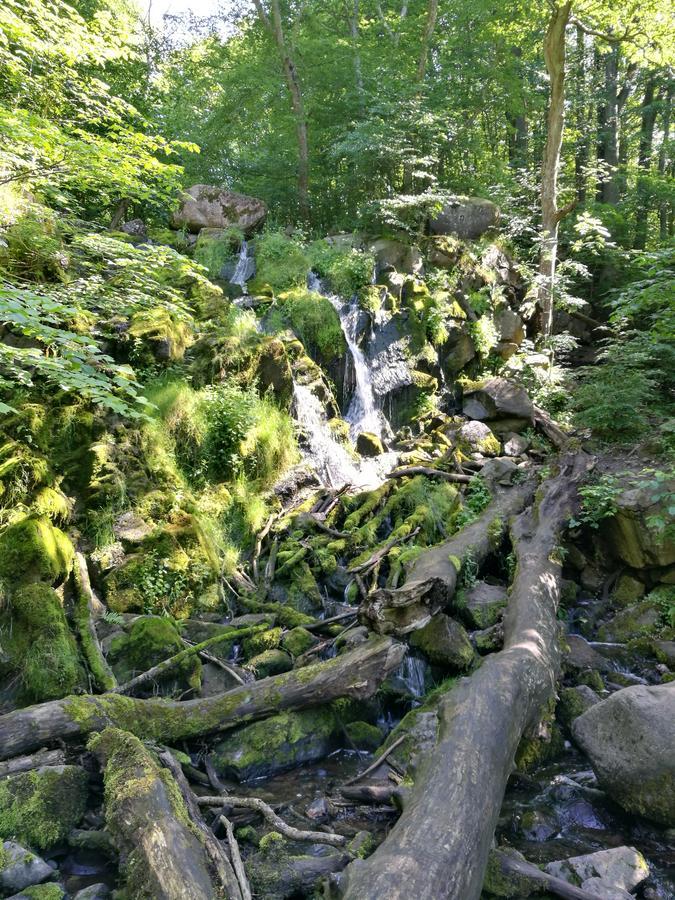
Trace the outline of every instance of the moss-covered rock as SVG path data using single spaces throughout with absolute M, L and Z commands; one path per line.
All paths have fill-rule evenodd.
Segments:
M 283 649 L 290 653 L 292 657 L 296 658 L 309 649 L 317 643 L 317 638 L 303 627 L 299 626 L 286 633 L 281 642 Z
M 655 566 L 669 566 L 675 562 L 675 543 L 650 523 L 650 519 L 661 517 L 668 521 L 668 515 L 665 506 L 665 500 L 655 501 L 648 487 L 638 487 L 625 491 L 616 498 L 616 512 L 613 516 L 603 521 L 602 531 L 609 547 L 616 556 L 634 569 L 641 569 Z
M 79 824 L 85 812 L 88 793 L 88 777 L 84 770 L 77 766 L 55 766 L 39 768 L 7 778 L 0 783 L 0 836 L 4 839 L 12 838 L 38 849 L 47 849 L 64 839 L 71 830 Z
M 289 654 L 283 650 L 277 649 L 269 649 L 251 658 L 246 664 L 246 668 L 253 672 L 258 679 L 282 673 L 290 670 L 293 666 L 292 658 Z
M 356 721 L 345 724 L 345 729 L 349 742 L 354 745 L 357 749 L 367 751 L 375 751 L 381 744 L 383 735 L 381 730 L 376 726 L 363 721 Z
M 645 593 L 645 585 L 639 580 L 629 573 L 622 573 L 617 580 L 616 585 L 612 594 L 612 601 L 615 605 L 622 606 L 626 606 L 636 603 Z
M 240 781 L 266 776 L 293 768 L 304 763 L 321 759 L 338 746 L 342 728 L 333 708 L 329 705 L 310 710 L 284 713 L 233 731 L 215 746 L 212 759 L 217 772 Z
M 478 629 L 486 629 L 495 624 L 500 617 L 507 602 L 507 593 L 504 587 L 483 582 L 479 582 L 464 592 L 461 597 L 461 601 L 457 604 L 463 619 L 470 627 Z
M 375 457 L 384 453 L 384 447 L 380 438 L 375 434 L 368 432 L 362 432 L 357 436 L 356 449 L 360 455 L 368 457 Z
M 74 554 L 74 550 L 69 538 L 46 517 L 30 516 L 8 527 L 0 536 L 0 577 L 12 584 L 22 581 L 46 581 L 51 583 L 64 580 L 71 571 Z
M 62 900 L 66 895 L 60 885 L 53 884 L 45 884 L 33 885 L 25 888 L 18 894 L 14 895 L 8 900 Z
M 658 626 L 661 620 L 661 610 L 658 604 L 647 599 L 619 612 L 598 629 L 598 638 L 602 641 L 610 641 L 624 643 L 630 640 L 653 632 Z
M 514 848 L 491 849 L 489 856 L 483 884 L 483 889 L 491 896 L 507 898 L 517 898 L 521 900 L 534 894 L 539 894 L 543 892 L 543 888 L 541 882 L 531 878 L 503 870 L 501 860 L 504 855 L 512 856 L 517 860 L 525 862 L 525 857 Z
M 594 690 L 586 685 L 579 685 L 569 688 L 563 688 L 560 692 L 559 700 L 556 710 L 556 717 L 563 725 L 569 728 L 574 720 L 596 703 L 600 702 L 600 698 Z
M 411 645 L 422 651 L 427 657 L 431 663 L 455 670 L 464 670 L 470 666 L 474 658 L 474 651 L 465 629 L 455 620 L 444 614 L 440 613 L 432 618 L 430 622 L 423 628 L 413 633 L 410 639 Z
M 117 638 L 111 644 L 109 658 L 118 681 L 122 683 L 137 675 L 142 673 L 185 648 L 176 624 L 172 619 L 165 617 L 147 616 L 136 619 L 131 626 L 128 635 Z M 162 693 L 172 693 L 178 689 L 184 690 L 188 689 L 199 690 L 201 682 L 201 661 L 195 653 L 169 670 L 155 682 L 151 680 L 145 688 L 146 692 L 153 692 L 159 687 Z
M 490 456 L 495 456 L 499 454 L 501 449 L 500 443 L 491 430 L 484 422 L 476 421 L 470 421 L 461 426 L 458 433 L 458 445 L 462 451 L 468 453 L 475 452 Z

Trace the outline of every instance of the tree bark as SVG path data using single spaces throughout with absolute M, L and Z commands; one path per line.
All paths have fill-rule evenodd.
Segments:
M 539 309 L 539 332 L 544 339 L 551 335 L 553 316 L 554 289 L 560 213 L 558 206 L 558 178 L 564 125 L 565 81 L 565 31 L 570 18 L 571 0 L 553 7 L 544 41 L 544 57 L 550 81 L 549 106 L 547 116 L 547 134 L 542 164 L 541 193 L 542 226 L 539 271 L 538 301 Z
M 641 107 L 641 115 L 640 136 L 638 152 L 638 171 L 636 213 L 634 244 L 635 249 L 644 250 L 647 244 L 649 209 L 649 189 L 645 179 L 649 172 L 651 162 L 654 131 L 658 106 L 656 102 L 656 79 L 652 76 L 647 79 Z
M 577 141 L 575 151 L 575 180 L 578 203 L 585 203 L 587 194 L 587 173 L 590 157 L 590 126 L 587 97 L 588 91 L 587 56 L 586 39 L 583 31 L 578 25 L 576 29 L 575 102 L 575 114 L 577 135 Z
M 423 83 L 425 76 L 431 39 L 435 29 L 438 13 L 439 0 L 428 0 L 427 15 L 422 40 L 416 75 L 416 81 L 419 85 Z
M 617 178 L 618 156 L 618 112 L 617 91 L 619 47 L 614 45 L 603 59 L 604 85 L 603 97 L 598 113 L 599 132 L 598 137 L 598 157 L 605 165 L 605 171 L 601 174 L 597 191 L 597 202 L 616 205 L 619 199 Z
M 152 896 L 155 900 L 211 900 L 222 895 L 230 900 L 242 900 L 235 874 L 230 865 L 225 882 L 211 872 L 210 861 L 201 835 L 189 826 L 189 814 L 175 782 L 160 766 L 148 749 L 133 735 L 115 728 L 108 728 L 91 742 L 91 747 L 104 767 L 106 823 L 120 853 L 122 870 L 130 896 L 138 897 Z
M 445 694 L 439 705 L 439 730 L 435 750 L 422 768 L 401 817 L 377 851 L 365 861 L 353 862 L 344 874 L 344 900 L 402 900 L 411 897 L 446 897 L 460 900 L 479 900 L 492 837 L 518 745 L 526 729 L 535 725 L 554 690 L 560 661 L 558 606 L 561 590 L 561 565 L 557 558 L 560 532 L 577 507 L 577 487 L 593 463 L 585 453 L 563 458 L 559 473 L 545 484 L 538 508 L 529 508 L 518 517 L 511 529 L 518 563 L 504 625 L 505 635 L 504 650 L 486 658 L 473 677 L 462 679 Z
M 668 150 L 670 138 L 670 128 L 673 90 L 675 86 L 675 81 L 670 79 L 667 88 L 663 106 L 663 135 L 659 153 L 658 168 L 658 173 L 661 178 L 665 178 L 668 162 Z M 669 230 L 669 207 L 672 212 L 672 208 L 665 199 L 660 203 L 659 212 L 659 237 L 662 242 L 667 241 Z
M 75 588 L 74 619 L 78 632 L 83 655 L 90 673 L 98 689 L 102 691 L 114 690 L 117 685 L 117 680 L 103 653 L 99 642 L 94 623 L 94 599 L 85 558 L 82 553 L 76 552 L 73 576 Z
M 142 738 L 172 744 L 177 741 L 226 730 L 288 710 L 315 706 L 343 697 L 362 699 L 372 696 L 389 673 L 398 666 L 404 654 L 404 647 L 386 639 L 367 641 L 350 652 L 333 659 L 252 683 L 212 697 L 181 702 L 154 698 L 145 700 L 114 694 L 77 696 L 43 703 L 0 716 L 0 760 L 35 750 L 48 742 L 77 739 L 112 725 L 123 728 Z
M 531 480 L 522 484 L 497 489 L 494 499 L 478 518 L 447 541 L 423 551 L 413 565 L 403 585 L 395 589 L 381 588 L 375 591 L 364 600 L 359 611 L 359 619 L 379 633 L 404 635 L 425 626 L 435 614 L 447 606 L 454 595 L 460 570 L 469 560 L 474 565 L 480 565 L 499 544 L 506 531 L 508 517 L 520 512 L 533 497 L 534 486 Z
M 266 13 L 261 0 L 253 0 L 255 6 L 261 21 L 273 38 L 277 47 L 286 84 L 289 92 L 295 123 L 296 137 L 298 148 L 298 201 L 300 213 L 303 219 L 308 220 L 310 211 L 309 190 L 309 147 L 307 119 L 302 91 L 296 65 L 291 55 L 285 38 L 279 0 L 270 0 L 271 16 Z

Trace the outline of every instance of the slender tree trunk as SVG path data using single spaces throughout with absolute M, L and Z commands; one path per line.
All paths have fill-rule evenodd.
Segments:
M 630 149 L 629 130 L 624 113 L 626 109 L 626 104 L 634 89 L 632 79 L 637 69 L 636 64 L 631 64 L 626 70 L 624 75 L 623 84 L 617 95 L 618 146 L 618 170 L 616 178 L 619 199 L 625 197 L 627 189 L 627 167 Z
M 664 178 L 667 170 L 668 158 L 668 147 L 670 139 L 670 128 L 673 90 L 675 82 L 669 81 L 663 106 L 663 137 L 659 153 L 658 168 L 659 177 Z M 659 235 L 662 242 L 666 241 L 668 237 L 668 219 L 669 205 L 667 201 L 663 200 L 660 205 L 659 212 Z
M 428 0 L 427 17 L 424 30 L 416 75 L 416 82 L 421 85 L 424 80 L 428 58 L 431 39 L 433 35 L 436 24 L 438 13 L 439 0 Z
M 638 176 L 635 232 L 634 245 L 635 249 L 643 250 L 646 246 L 648 233 L 649 203 L 649 188 L 646 180 L 651 164 L 654 131 L 658 104 L 655 97 L 656 85 L 656 79 L 651 75 L 647 80 L 641 106 L 641 115 L 640 136 L 638 154 Z
M 351 15 L 349 17 L 349 27 L 353 50 L 355 82 L 359 105 L 363 109 L 364 89 L 359 41 L 360 0 L 353 0 L 353 6 Z
M 599 110 L 599 139 L 598 158 L 605 163 L 605 170 L 601 175 L 598 187 L 597 198 L 599 202 L 615 205 L 619 200 L 617 179 L 618 155 L 618 114 L 617 95 L 618 61 L 619 50 L 617 46 L 613 46 L 611 50 L 604 56 L 604 94 L 602 104 Z
M 524 111 L 509 116 L 508 121 L 509 126 L 508 143 L 509 165 L 516 169 L 525 167 L 527 160 L 528 136 L 528 122 Z M 522 56 L 522 51 L 520 47 L 512 47 L 512 53 L 519 61 Z M 523 80 L 520 61 L 517 65 L 519 83 Z M 521 95 L 521 102 L 525 91 Z
M 284 76 L 290 96 L 295 122 L 296 137 L 298 146 L 298 200 L 301 216 L 305 219 L 309 218 L 310 205 L 309 200 L 309 149 L 307 120 L 299 77 L 285 38 L 279 0 L 271 0 L 271 17 L 266 13 L 261 0 L 253 0 L 260 20 L 272 36 L 277 46 Z
M 539 315 L 539 332 L 545 338 L 551 334 L 553 317 L 553 305 L 559 223 L 561 216 L 557 201 L 559 168 L 564 127 L 565 77 L 565 34 L 571 11 L 571 0 L 555 7 L 551 15 L 544 41 L 544 57 L 550 81 L 549 106 L 547 116 L 547 133 L 542 165 L 541 192 L 542 225 L 538 293 Z
M 587 172 L 590 156 L 590 134 L 587 97 L 588 91 L 588 80 L 585 36 L 583 30 L 577 26 L 576 31 L 576 128 L 578 133 L 575 151 L 575 184 L 579 203 L 585 203 L 587 190 L 586 184 Z

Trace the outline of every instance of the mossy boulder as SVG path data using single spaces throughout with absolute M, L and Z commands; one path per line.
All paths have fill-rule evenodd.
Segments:
M 629 573 L 622 573 L 617 580 L 616 585 L 612 594 L 612 601 L 615 605 L 622 606 L 627 606 L 633 604 L 642 598 L 645 593 L 645 585 L 639 580 Z
M 291 656 L 283 650 L 279 649 L 269 649 L 251 658 L 246 664 L 246 668 L 253 672 L 258 679 L 264 678 L 288 671 L 293 667 L 293 662 Z
M 515 383 L 500 377 L 496 377 L 484 381 L 472 383 L 465 386 L 464 391 L 463 412 L 471 418 L 482 421 L 508 418 L 532 420 L 533 412 L 533 405 L 525 389 Z
M 44 766 L 0 781 L 0 837 L 4 839 L 12 838 L 40 850 L 47 849 L 64 840 L 72 828 L 77 826 L 85 813 L 88 794 L 88 776 L 80 766 Z
M 651 633 L 657 628 L 661 620 L 661 609 L 658 604 L 648 599 L 620 611 L 598 629 L 598 640 L 623 643 L 640 636 Z
M 53 589 L 41 582 L 21 586 L 13 595 L 10 612 L 5 615 L 5 625 L 8 636 L 5 648 L 9 657 L 4 665 L 0 666 L 0 671 L 17 672 L 21 679 L 21 695 L 27 702 L 39 702 L 60 698 L 72 693 L 84 684 L 84 673 L 79 661 L 77 646 L 74 638 L 69 629 L 60 599 Z
M 564 725 L 569 728 L 574 720 L 600 701 L 598 694 L 590 687 L 584 684 L 561 689 L 555 717 Z
M 136 675 L 140 674 L 179 652 L 185 648 L 176 623 L 168 617 L 145 616 L 137 618 L 132 624 L 128 634 L 114 639 L 110 647 L 109 659 L 119 682 L 123 683 Z M 195 654 L 173 667 L 156 681 L 150 681 L 143 688 L 144 693 L 153 693 L 159 688 L 160 692 L 170 694 L 178 690 L 184 691 L 188 689 L 199 690 L 201 682 L 201 663 L 199 657 Z
M 488 862 L 484 878 L 483 889 L 490 896 L 506 898 L 517 898 L 521 900 L 534 894 L 541 894 L 543 889 L 540 881 L 503 869 L 501 863 L 503 857 L 508 856 L 522 862 L 526 862 L 525 857 L 514 848 L 506 847 L 491 850 L 488 858 Z
M 487 629 L 498 621 L 507 603 L 507 592 L 503 586 L 489 584 L 485 582 L 478 582 L 463 593 L 459 606 L 463 620 L 471 627 L 477 629 Z
M 465 452 L 470 453 L 474 452 L 489 456 L 495 456 L 499 454 L 501 447 L 500 443 L 491 430 L 485 423 L 478 421 L 469 421 L 461 426 L 458 433 L 458 447 Z
M 356 450 L 360 455 L 368 457 L 375 457 L 384 453 L 384 447 L 380 438 L 376 435 L 370 432 L 361 432 L 358 436 L 356 442 Z
M 62 900 L 67 896 L 60 885 L 52 883 L 53 884 L 40 884 L 27 887 L 17 894 L 12 895 L 8 900 Z M 79 900 L 81 893 L 79 891 L 77 896 Z
M 414 632 L 410 639 L 411 645 L 423 652 L 432 664 L 455 670 L 464 670 L 470 666 L 474 658 L 474 651 L 465 629 L 455 620 L 444 614 L 440 613 L 432 618 L 424 628 Z
M 212 758 L 216 770 L 221 774 L 240 781 L 269 776 L 324 757 L 338 747 L 342 728 L 333 708 L 329 705 L 309 710 L 284 713 L 233 731 L 215 746 Z
M 10 526 L 0 536 L 0 577 L 12 584 L 22 581 L 44 581 L 52 583 L 64 580 L 71 571 L 74 554 L 73 546 L 66 534 L 52 524 L 48 517 L 30 516 Z
M 621 560 L 634 569 L 671 566 L 675 562 L 675 542 L 667 539 L 664 533 L 649 523 L 651 518 L 669 519 L 664 500 L 655 501 L 649 489 L 638 486 L 619 495 L 616 499 L 616 513 L 602 522 L 602 535 L 613 553 Z
M 296 658 L 309 649 L 317 643 L 317 638 L 310 632 L 301 626 L 297 626 L 285 634 L 281 642 L 282 648 L 288 652 L 294 658 Z
M 376 726 L 363 721 L 354 721 L 346 724 L 344 728 L 349 741 L 353 746 L 360 750 L 373 752 L 379 747 L 382 741 L 383 735 L 382 731 Z

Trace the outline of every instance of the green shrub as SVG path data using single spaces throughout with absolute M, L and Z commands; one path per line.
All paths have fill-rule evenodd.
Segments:
M 217 480 L 226 480 L 234 476 L 241 468 L 241 445 L 256 421 L 257 396 L 254 391 L 243 389 L 232 383 L 226 382 L 216 387 L 207 388 L 203 395 L 202 408 L 206 426 L 203 448 L 207 468 L 210 475 Z
M 328 299 L 305 289 L 298 288 L 280 296 L 279 302 L 283 303 L 282 309 L 285 320 L 300 338 L 310 356 L 325 366 L 346 352 L 346 345 L 338 314 Z
M 204 230 L 199 234 L 194 251 L 194 259 L 206 268 L 211 278 L 219 278 L 223 267 L 226 263 L 234 258 L 237 249 L 244 237 L 244 233 L 236 227 L 228 228 L 224 233 L 218 235 L 210 234 L 204 234 Z
M 321 277 L 327 279 L 332 290 L 340 296 L 348 298 L 354 295 L 362 288 L 370 284 L 372 280 L 374 264 L 374 257 L 370 254 L 364 253 L 354 249 L 342 250 L 331 246 L 324 240 L 320 240 L 309 245 L 307 252 L 312 269 Z
M 14 224 L 3 232 L 5 247 L 0 242 L 0 269 L 5 271 L 8 275 L 39 282 L 63 280 L 69 261 L 64 249 L 61 235 L 53 212 L 45 208 L 34 206 Z
M 274 291 L 282 291 L 305 284 L 310 267 L 309 261 L 306 256 L 302 247 L 296 242 L 290 239 L 282 232 L 267 232 L 256 240 L 255 253 L 257 268 L 256 278 L 250 287 L 254 293 L 256 285 L 269 284 Z

